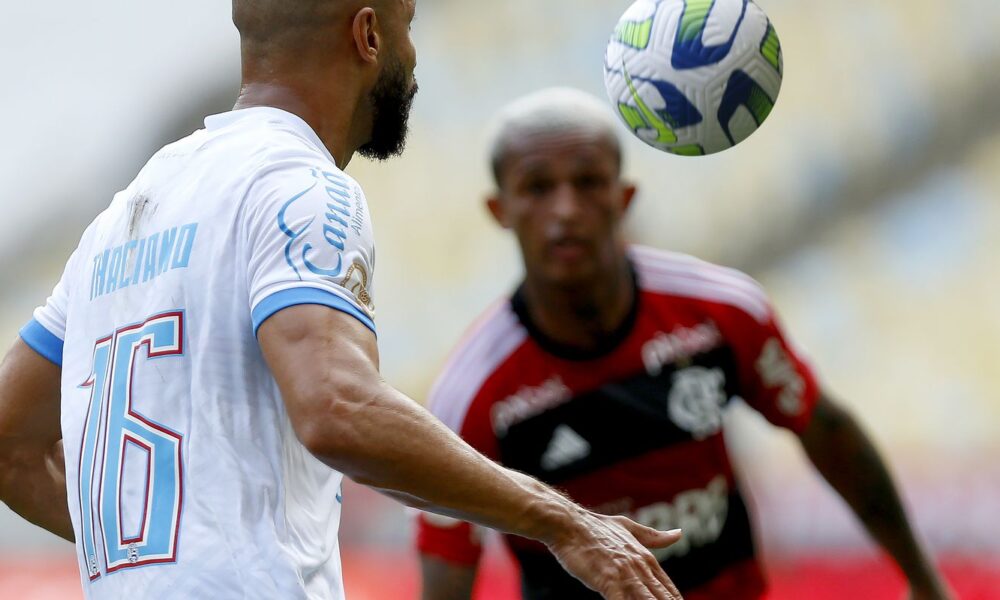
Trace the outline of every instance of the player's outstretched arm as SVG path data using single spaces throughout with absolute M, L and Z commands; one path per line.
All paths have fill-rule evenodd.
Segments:
M 680 599 L 679 594 L 646 547 L 662 547 L 679 540 L 679 533 L 657 532 L 621 517 L 599 516 L 580 507 L 535 479 L 506 469 L 480 455 L 415 402 L 388 385 L 379 375 L 376 342 L 373 333 L 352 317 L 324 306 L 306 305 L 284 309 L 267 319 L 257 332 L 265 358 L 276 379 L 298 438 L 315 456 L 356 481 L 390 493 L 407 504 L 544 542 L 570 573 L 606 597 L 618 599 Z
M 18 339 L 0 365 L 0 499 L 14 511 L 29 521 L 70 541 L 75 540 L 68 508 L 64 468 L 61 453 L 60 403 L 61 399 L 60 382 L 61 368 L 41 356 Z
M 816 406 L 810 423 L 800 438 L 807 455 L 823 476 L 844 499 L 878 543 L 893 557 L 909 580 L 912 600 L 941 600 L 951 597 L 933 564 L 915 537 L 888 469 L 871 441 L 854 418 L 847 412 L 824 395 Z

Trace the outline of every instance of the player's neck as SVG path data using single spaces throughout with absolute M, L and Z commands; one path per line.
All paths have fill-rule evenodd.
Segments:
M 602 348 L 619 332 L 631 315 L 636 301 L 636 288 L 632 272 L 623 256 L 620 263 L 596 280 L 594 285 L 569 287 L 552 285 L 536 278 L 527 277 L 523 287 L 523 296 L 530 318 L 541 334 L 560 346 L 586 352 Z
M 353 118 L 343 103 L 333 102 L 317 101 L 310 95 L 301 91 L 296 85 L 277 82 L 244 81 L 233 110 L 262 106 L 277 108 L 298 116 L 310 126 L 320 139 L 333 157 L 338 168 L 345 169 L 357 148 L 350 143 L 351 126 Z

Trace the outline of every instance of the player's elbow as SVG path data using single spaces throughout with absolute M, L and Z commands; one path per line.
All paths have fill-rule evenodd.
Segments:
M 0 499 L 6 500 L 13 489 L 17 487 L 24 476 L 45 464 L 45 452 L 37 446 L 21 443 L 15 438 L 5 438 L 0 435 Z
M 45 453 L 37 444 L 30 444 L 23 438 L 8 432 L 0 431 L 0 473 L 6 472 L 23 468 L 26 464 L 37 462 L 39 458 L 43 458 Z
M 337 468 L 340 460 L 345 454 L 351 451 L 350 447 L 344 442 L 339 426 L 325 416 L 299 425 L 295 427 L 297 437 L 306 449 L 314 456 L 332 467 Z
M 366 439 L 369 435 L 367 417 L 375 407 L 374 393 L 378 385 L 349 377 L 340 379 L 312 392 L 312 398 L 301 403 L 305 408 L 292 418 L 297 437 L 309 452 L 327 464 L 342 471 L 360 456 L 364 455 L 366 448 Z

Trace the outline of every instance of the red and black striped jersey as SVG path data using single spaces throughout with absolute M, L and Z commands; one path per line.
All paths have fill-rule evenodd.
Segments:
M 520 293 L 493 306 L 476 322 L 454 352 L 430 394 L 430 410 L 481 452 L 505 465 L 534 476 L 567 492 L 575 501 L 600 512 L 625 515 L 659 529 L 683 528 L 684 540 L 656 555 L 686 598 L 758 598 L 764 589 L 745 504 L 737 487 L 722 436 L 722 413 L 728 403 L 738 396 L 774 424 L 800 433 L 808 423 L 819 393 L 812 370 L 782 332 L 770 303 L 759 285 L 745 274 L 682 255 L 634 247 L 628 250 L 637 290 L 635 305 L 623 325 L 603 349 L 586 354 L 559 347 L 533 325 Z M 520 565 L 527 598 L 583 598 L 592 596 L 558 566 L 541 545 L 511 535 L 505 538 Z M 418 545 L 422 553 L 462 564 L 475 564 L 481 551 L 478 532 L 467 524 L 424 513 L 419 520 Z

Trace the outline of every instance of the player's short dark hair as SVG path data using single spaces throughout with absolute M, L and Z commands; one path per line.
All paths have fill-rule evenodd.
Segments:
M 302 36 L 304 42 L 312 39 L 310 34 L 316 30 L 317 25 L 327 23 L 349 4 L 347 0 L 233 0 L 232 7 L 233 21 L 240 34 L 244 46 L 265 46 L 287 40 L 292 36 Z

